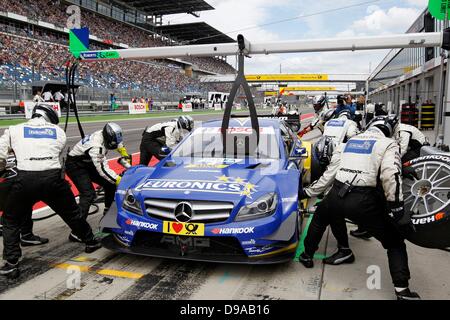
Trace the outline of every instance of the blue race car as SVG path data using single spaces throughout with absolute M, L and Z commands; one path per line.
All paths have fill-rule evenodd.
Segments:
M 259 119 L 260 130 L 259 143 L 253 148 L 249 147 L 252 130 L 249 118 L 239 119 L 231 119 L 226 140 L 232 143 L 224 149 L 221 131 L 221 121 L 205 122 L 188 135 L 174 150 L 155 167 L 134 166 L 126 171 L 116 193 L 116 208 L 112 208 L 101 221 L 102 230 L 109 234 L 103 240 L 103 245 L 112 250 L 134 254 L 166 258 L 233 263 L 278 263 L 293 259 L 301 230 L 301 217 L 298 197 L 304 161 L 308 156 L 306 148 L 285 122 L 277 119 Z

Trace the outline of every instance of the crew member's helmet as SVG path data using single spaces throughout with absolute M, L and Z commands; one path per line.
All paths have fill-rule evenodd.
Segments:
M 327 136 L 322 136 L 319 140 L 314 146 L 314 150 L 316 159 L 317 159 L 322 167 L 323 168 L 325 168 L 330 164 L 331 160 L 334 150 L 334 143 L 331 137 Z
M 346 96 L 344 95 L 338 95 L 337 98 L 337 105 L 342 105 L 346 104 Z
M 114 123 L 107 123 L 104 127 L 102 131 L 102 136 L 103 134 L 104 141 L 106 148 L 110 150 L 117 149 L 119 145 L 123 140 L 123 133 L 122 129 L 118 124 Z
M 334 109 L 330 109 L 322 111 L 322 112 L 320 116 L 324 122 L 326 122 L 333 118 L 335 111 Z
M 325 96 L 321 96 L 319 100 L 314 104 L 313 103 L 313 107 L 315 111 L 315 113 L 319 113 L 323 108 L 326 105 L 327 101 L 327 97 Z
M 344 118 L 344 117 L 350 120 L 354 119 L 353 118 L 352 114 L 351 114 L 350 110 L 346 109 L 345 109 L 340 112 L 339 113 L 337 117 L 338 118 Z
M 32 118 L 40 117 L 44 118 L 47 122 L 57 125 L 59 123 L 59 119 L 58 114 L 54 110 L 51 105 L 47 104 L 41 103 L 35 106 L 32 112 Z
M 194 126 L 194 121 L 192 117 L 188 116 L 180 116 L 177 120 L 177 125 L 179 129 L 181 129 L 189 131 L 189 132 L 192 131 L 192 130 Z
M 367 130 L 368 129 L 372 127 L 375 127 L 379 129 L 383 132 L 386 137 L 392 137 L 397 126 L 399 122 L 398 117 L 395 115 L 391 115 L 387 116 L 377 116 L 371 120 L 367 126 Z

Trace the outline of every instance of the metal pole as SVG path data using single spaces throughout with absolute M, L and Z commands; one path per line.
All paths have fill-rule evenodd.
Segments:
M 14 93 L 13 102 L 16 102 L 17 96 L 17 68 L 18 62 L 16 61 L 14 65 Z
M 356 37 L 339 39 L 332 38 L 328 39 L 300 40 L 257 43 L 249 43 L 246 39 L 246 50 L 245 55 L 260 54 L 290 53 L 311 52 L 342 51 L 368 50 L 381 49 L 442 46 L 443 42 L 443 32 L 435 32 L 431 33 L 414 33 L 379 36 Z M 151 58 L 172 58 L 190 56 L 199 56 L 236 55 L 239 51 L 238 43 L 219 43 L 217 44 L 193 45 L 166 47 L 138 48 L 81 52 L 79 57 L 83 60 L 97 60 Z
M 445 124 L 446 116 L 447 112 L 450 111 L 450 102 L 447 97 L 450 91 L 449 87 L 450 81 L 450 74 L 448 71 L 448 62 L 446 67 L 444 66 L 446 57 L 448 56 L 447 51 L 441 48 L 440 82 L 439 99 L 438 107 L 439 109 L 438 114 L 439 118 L 437 124 L 436 132 L 437 132 L 436 142 L 436 146 L 440 147 L 444 144 L 450 144 L 450 139 L 449 135 L 450 133 L 446 132 Z M 446 7 L 446 14 L 443 27 L 444 29 L 448 28 L 448 4 Z M 444 69 L 446 73 L 446 77 L 444 80 Z

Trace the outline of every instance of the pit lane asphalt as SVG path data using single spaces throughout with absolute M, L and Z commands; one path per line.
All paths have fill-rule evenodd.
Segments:
M 188 262 L 118 254 L 103 248 L 91 254 L 85 254 L 83 245 L 67 242 L 69 231 L 59 217 L 53 217 L 47 220 L 35 223 L 35 233 L 49 238 L 50 242 L 44 246 L 23 248 L 24 257 L 21 262 L 22 276 L 16 280 L 9 280 L 0 276 L 0 299 L 83 299 L 87 300 L 96 299 L 257 299 L 275 300 L 280 299 L 394 299 L 393 290 L 388 270 L 386 253 L 376 240 L 367 241 L 350 238 L 350 244 L 356 256 L 356 261 L 353 265 L 333 266 L 325 266 L 319 260 L 315 260 L 316 266 L 312 269 L 306 269 L 300 264 L 294 261 L 279 265 L 257 266 Z M 413 245 L 408 245 L 412 277 L 411 288 L 418 290 L 424 299 L 450 299 L 450 279 L 446 276 L 450 258 L 449 254 L 441 251 L 424 249 Z M 142 130 L 146 125 L 156 123 L 159 119 L 116 121 L 125 129 L 125 142 L 131 152 L 137 152 Z M 328 255 L 335 250 L 336 244 L 333 237 L 326 233 L 317 253 Z M 380 289 L 370 290 L 366 284 L 369 276 L 368 271 L 380 267 Z M 70 125 L 68 133 L 69 143 L 78 141 L 78 132 L 75 125 Z M 87 123 L 83 125 L 87 134 L 101 128 L 103 123 Z M 88 219 L 95 229 L 101 216 L 97 214 Z M 196 120 L 203 120 L 221 117 L 217 115 L 195 116 Z M 316 138 L 319 134 L 312 132 L 303 137 L 308 140 Z M 78 286 L 77 277 L 79 271 L 81 278 Z

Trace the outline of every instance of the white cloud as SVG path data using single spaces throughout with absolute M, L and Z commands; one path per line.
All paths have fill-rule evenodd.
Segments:
M 367 9 L 368 15 L 353 22 L 350 28 L 338 33 L 337 36 L 369 35 L 379 35 L 395 33 L 404 33 L 415 20 L 421 12 L 421 10 L 416 8 L 406 8 L 392 7 L 387 10 L 383 10 L 378 7 L 372 6 Z
M 268 41 L 280 39 L 277 34 L 269 31 L 266 28 L 258 26 L 266 22 L 275 20 L 273 14 L 277 7 L 287 5 L 291 0 L 280 0 L 276 1 L 270 0 L 212 0 L 207 2 L 211 4 L 216 10 L 206 11 L 200 13 L 200 19 L 187 15 L 177 15 L 167 16 L 166 21 L 173 21 L 170 23 L 180 23 L 204 21 L 222 32 L 226 33 L 230 36 L 234 38 L 241 32 L 243 32 L 248 39 L 252 41 Z
M 279 25 L 274 30 L 272 26 L 260 26 L 264 24 L 276 20 L 298 16 L 358 3 L 360 1 L 338 0 L 244 0 L 207 0 L 216 10 L 201 12 L 199 18 L 186 15 L 176 15 L 167 17 L 174 23 L 180 23 L 198 21 L 204 21 L 221 31 L 226 33 L 240 29 L 252 28 L 241 32 L 251 41 L 255 42 L 302 38 L 307 39 L 329 37 L 349 37 L 359 35 L 371 35 L 395 33 L 403 33 L 413 22 L 427 4 L 427 0 L 403 0 L 404 7 L 395 6 L 387 9 L 383 9 L 376 5 L 367 6 L 365 15 L 358 15 L 351 18 L 346 10 L 341 11 L 343 19 L 330 21 L 330 15 L 326 14 L 300 19 L 305 29 L 295 29 L 300 24 L 293 22 L 287 22 Z M 386 50 L 380 51 L 312 53 L 308 54 L 256 55 L 250 59 L 246 59 L 246 73 L 278 73 L 281 64 L 283 73 L 321 72 L 326 73 L 367 73 L 371 62 L 372 71 L 386 54 Z M 235 66 L 235 57 L 229 57 L 228 61 Z M 229 35 L 234 37 L 240 32 L 234 32 Z M 285 9 L 281 15 L 280 7 Z M 286 8 L 291 12 L 286 15 Z

